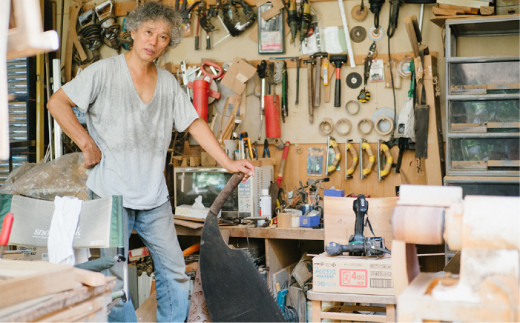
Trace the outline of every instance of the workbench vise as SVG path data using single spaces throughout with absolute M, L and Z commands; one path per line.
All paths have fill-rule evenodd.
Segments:
M 402 185 L 400 189 L 400 198 L 393 214 L 392 221 L 394 239 L 392 245 L 392 266 L 394 283 L 397 299 L 397 320 L 406 322 L 430 320 L 447 321 L 520 321 L 520 197 L 478 196 L 466 196 L 463 200 L 462 187 L 451 187 Z M 445 243 L 452 250 L 460 251 L 460 270 L 458 274 L 442 272 L 436 273 L 420 273 L 417 258 L 415 244 L 439 245 Z

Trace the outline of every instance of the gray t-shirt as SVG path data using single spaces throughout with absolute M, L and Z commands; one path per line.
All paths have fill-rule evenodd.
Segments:
M 97 62 L 88 67 L 74 79 L 63 86 L 63 90 L 82 112 L 86 112 L 86 120 L 89 133 L 102 152 L 102 158 L 99 164 L 90 170 L 86 186 L 100 196 L 123 195 L 123 206 L 134 209 L 150 209 L 163 204 L 169 199 L 164 173 L 167 150 L 171 141 L 173 127 L 179 131 L 184 131 L 198 116 L 186 93 L 179 85 L 176 79 L 166 70 L 157 68 L 158 74 L 157 84 L 152 101 L 147 104 L 143 103 L 135 89 L 124 55 L 120 54 Z

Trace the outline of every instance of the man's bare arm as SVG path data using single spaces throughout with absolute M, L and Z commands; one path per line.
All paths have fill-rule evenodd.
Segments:
M 244 181 L 250 176 L 254 176 L 254 167 L 248 160 L 231 160 L 220 146 L 212 131 L 204 120 L 199 118 L 194 121 L 188 128 L 188 131 L 204 150 L 210 154 L 216 161 L 230 172 L 233 173 L 241 172 L 245 174 Z
M 51 96 L 47 105 L 47 108 L 51 114 L 58 123 L 62 129 L 78 146 L 83 151 L 84 165 L 85 168 L 90 168 L 96 165 L 101 160 L 102 154 L 95 142 L 79 122 L 72 109 L 75 105 L 61 88 L 56 93 Z

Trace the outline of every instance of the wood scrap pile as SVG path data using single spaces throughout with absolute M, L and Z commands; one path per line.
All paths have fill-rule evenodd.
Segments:
M 488 16 L 494 14 L 494 7 L 490 5 L 490 2 L 485 0 L 478 0 L 466 1 L 466 2 L 458 0 L 437 0 L 438 6 L 434 6 L 432 9 L 433 14 L 436 16 L 446 16 L 469 15 L 475 15 Z
M 0 264 L 0 288 L 2 296 L 0 300 L 0 322 L 8 322 L 47 321 L 51 322 L 96 321 L 107 321 L 108 308 L 112 301 L 111 290 L 115 284 L 115 277 L 106 277 L 102 274 L 75 268 L 71 266 L 38 261 L 21 261 L 1 259 Z

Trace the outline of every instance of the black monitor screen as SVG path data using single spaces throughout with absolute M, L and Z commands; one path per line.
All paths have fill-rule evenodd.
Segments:
M 214 169 L 203 169 L 188 168 L 184 169 L 175 169 L 175 190 L 176 206 L 181 205 L 192 205 L 197 197 L 202 195 L 202 202 L 205 207 L 210 207 L 213 202 L 224 187 L 232 175 L 224 170 Z M 238 211 L 238 191 L 236 188 L 232 195 L 224 204 L 222 208 L 222 212 L 229 211 Z

